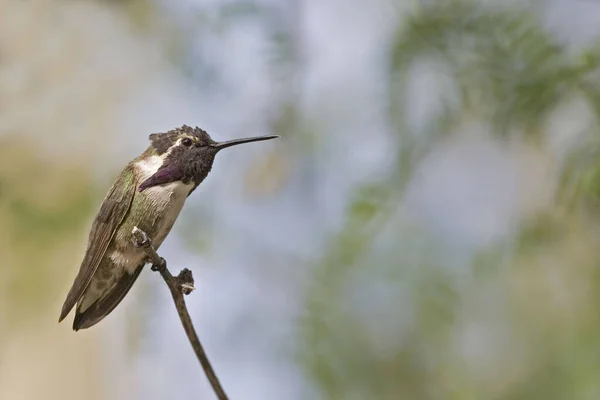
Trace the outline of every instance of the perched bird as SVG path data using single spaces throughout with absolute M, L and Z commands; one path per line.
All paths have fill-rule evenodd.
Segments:
M 211 170 L 215 156 L 221 149 L 240 144 L 277 138 L 277 135 L 237 139 L 220 143 L 213 140 L 208 133 L 198 127 L 194 128 L 185 125 L 164 133 L 156 133 L 149 136 L 151 143 L 144 153 L 129 163 L 120 174 L 105 198 L 92 225 L 84 258 L 61 311 L 59 322 L 63 320 L 76 304 L 76 310 L 73 325 L 75 331 L 93 326 L 114 310 L 128 292 L 147 261 L 145 250 L 134 246 L 131 235 L 132 229 L 136 226 L 147 233 L 156 249 L 160 246 L 169 233 L 181 210 L 186 199 L 206 177 Z

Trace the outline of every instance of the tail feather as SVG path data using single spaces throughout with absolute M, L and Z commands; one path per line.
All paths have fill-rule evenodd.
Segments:
M 143 269 L 144 263 L 136 268 L 133 274 L 126 273 L 121 277 L 113 288 L 82 312 L 77 308 L 73 323 L 73 330 L 77 331 L 81 329 L 86 329 L 98 323 L 115 309 L 129 291 Z

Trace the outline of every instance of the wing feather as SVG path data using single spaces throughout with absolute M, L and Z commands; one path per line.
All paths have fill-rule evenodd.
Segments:
M 73 323 L 73 330 L 77 331 L 81 329 L 86 329 L 98 323 L 115 309 L 129 291 L 143 268 L 143 263 L 136 268 L 133 274 L 125 273 L 114 286 L 110 290 L 105 296 L 99 299 L 83 312 L 78 311 L 77 309 Z
M 59 320 L 62 321 L 81 297 L 88 286 L 118 227 L 120 226 L 128 212 L 135 194 L 137 184 L 132 164 L 129 164 L 123 171 L 105 198 L 95 219 L 90 232 L 86 252 L 78 273 L 64 303 Z

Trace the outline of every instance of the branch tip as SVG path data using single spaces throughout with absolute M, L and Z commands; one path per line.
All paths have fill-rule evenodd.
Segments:
M 151 238 L 142 230 L 135 226 L 132 231 L 132 242 L 136 247 L 143 248 L 147 255 L 153 271 L 158 271 L 170 290 L 172 297 L 183 327 L 194 351 L 216 395 L 219 400 L 229 400 L 215 373 L 201 343 L 193 326 L 183 295 L 189 295 L 194 289 L 194 281 L 192 273 L 189 269 L 185 268 L 175 277 L 168 270 L 166 260 L 158 255 L 152 244 Z

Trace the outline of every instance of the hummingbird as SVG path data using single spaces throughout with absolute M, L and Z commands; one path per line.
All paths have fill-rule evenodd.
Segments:
M 73 330 L 86 329 L 98 323 L 115 309 L 131 288 L 148 260 L 144 250 L 135 246 L 132 241 L 131 232 L 136 226 L 148 234 L 155 248 L 160 246 L 171 230 L 182 209 L 186 199 L 203 181 L 211 170 L 216 154 L 222 149 L 241 144 L 278 138 L 276 135 L 243 138 L 220 142 L 214 141 L 208 133 L 200 128 L 184 126 L 162 133 L 149 134 L 150 145 L 141 155 L 130 162 L 122 171 L 104 199 L 92 224 L 84 257 L 77 275 L 68 293 L 59 318 L 60 323 L 75 306 Z

